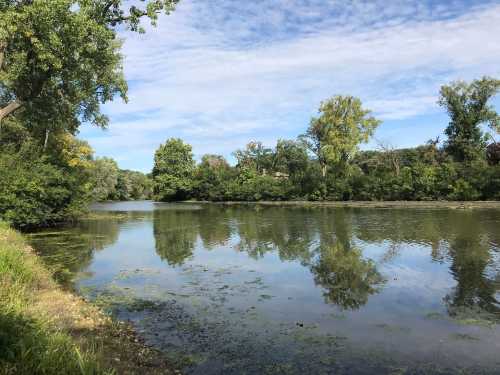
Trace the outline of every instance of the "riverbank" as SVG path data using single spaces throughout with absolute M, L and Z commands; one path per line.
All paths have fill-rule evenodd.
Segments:
M 427 209 L 434 208 L 457 209 L 485 209 L 489 208 L 500 209 L 500 201 L 256 201 L 252 202 L 244 201 L 224 201 L 220 202 L 204 201 L 185 201 L 189 203 L 215 204 L 224 205 L 251 205 L 274 206 L 295 206 L 318 207 L 342 207 L 365 208 L 418 208 Z
M 0 222 L 0 374 L 158 374 L 180 374 L 166 363 L 161 354 L 141 343 L 131 328 L 124 324 L 115 321 L 94 305 L 71 293 L 60 288 L 35 253 L 26 243 L 22 235 Z

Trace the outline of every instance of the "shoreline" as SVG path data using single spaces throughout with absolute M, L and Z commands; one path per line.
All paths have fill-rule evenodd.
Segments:
M 183 203 L 213 204 L 230 206 L 241 205 L 283 206 L 310 207 L 334 207 L 357 208 L 409 208 L 434 209 L 438 208 L 447 209 L 500 209 L 500 201 L 216 201 L 183 201 Z M 164 202 L 155 202 L 158 203 L 166 203 Z
M 0 342 L 10 354 L 6 357 L 0 352 L 0 374 L 4 370 L 8 373 L 30 374 L 43 370 L 48 373 L 71 373 L 76 367 L 83 374 L 158 374 L 175 375 L 182 374 L 168 363 L 164 354 L 144 344 L 130 325 L 115 319 L 98 307 L 77 294 L 62 288 L 53 278 L 51 273 L 46 267 L 33 249 L 27 243 L 22 234 L 0 222 L 0 328 L 12 326 L 9 339 L 5 342 L 0 331 Z M 18 348 L 24 346 L 29 349 L 29 355 L 17 352 Z M 55 354 L 60 351 L 64 356 Z

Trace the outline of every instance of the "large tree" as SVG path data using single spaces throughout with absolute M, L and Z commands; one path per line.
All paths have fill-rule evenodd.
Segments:
M 193 187 L 193 175 L 195 167 L 191 146 L 185 143 L 180 139 L 172 138 L 167 140 L 165 144 L 160 145 L 159 149 L 155 153 L 153 173 L 152 171 L 154 182 L 154 195 L 157 200 L 166 201 L 187 199 Z
M 439 102 L 441 106 L 445 107 L 450 117 L 450 121 L 448 127 L 444 130 L 448 138 L 445 146 L 448 152 L 458 161 L 469 161 L 485 155 L 486 140 L 480 125 L 486 124 L 493 130 L 497 132 L 500 131 L 500 117 L 491 104 L 489 104 L 490 99 L 500 91 L 500 80 L 487 77 L 481 79 L 475 80 L 470 83 L 459 81 L 441 87 Z
M 319 110 L 319 117 L 313 118 L 307 131 L 301 138 L 306 144 L 310 151 L 314 153 L 321 167 L 323 177 L 326 177 L 327 169 L 328 165 L 341 165 L 347 163 L 354 155 L 358 149 L 360 143 L 367 142 L 381 122 L 370 115 L 371 111 L 364 109 L 360 99 L 350 96 L 336 96 L 321 103 Z
M 126 100 L 127 87 L 122 70 L 122 60 L 116 26 L 121 25 L 135 31 L 142 31 L 139 21 L 143 17 L 148 17 L 155 23 L 159 13 L 171 11 L 178 0 L 125 1 L 119 0 L 0 0 L 0 127 L 5 117 L 17 114 L 27 126 L 42 127 L 46 134 L 54 128 L 62 128 L 74 133 L 82 122 L 87 122 L 103 127 L 107 125 L 107 118 L 100 112 L 100 105 L 111 100 L 117 95 Z

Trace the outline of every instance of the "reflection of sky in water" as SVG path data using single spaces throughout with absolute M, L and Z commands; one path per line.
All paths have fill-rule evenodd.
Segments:
M 155 205 L 151 203 L 128 202 L 96 206 L 97 210 L 112 209 L 131 212 L 158 209 L 154 212 L 121 219 L 113 224 L 113 218 L 104 219 L 118 231 L 116 240 L 93 254 L 92 262 L 79 271 L 86 272 L 77 280 L 77 287 L 84 291 L 87 286 L 105 290 L 110 286 L 133 293 L 137 297 L 159 301 L 172 299 L 195 315 L 213 321 L 232 319 L 235 330 L 244 327 L 259 333 L 278 331 L 297 324 L 316 325 L 318 333 L 344 336 L 354 350 L 382 350 L 397 364 L 420 361 L 449 366 L 464 366 L 472 369 L 481 365 L 490 370 L 498 366 L 499 330 L 496 325 L 460 324 L 449 317 L 445 297 L 453 294 L 459 277 L 465 297 L 472 293 L 472 299 L 464 299 L 467 308 L 475 308 L 466 318 L 484 318 L 486 324 L 499 318 L 493 300 L 498 297 L 498 235 L 496 231 L 500 211 L 466 213 L 443 210 L 430 211 L 322 209 L 318 211 L 276 208 L 261 210 L 191 205 Z M 359 298 L 359 309 L 337 306 L 323 295 L 328 291 L 335 299 L 338 293 L 347 292 L 348 297 Z M 373 272 L 385 281 L 373 286 L 363 284 L 368 278 L 350 276 L 350 272 Z M 314 274 L 337 267 L 337 258 L 355 250 L 360 249 L 361 258 L 338 259 L 341 264 L 333 275 Z M 334 254 L 333 260 L 318 267 L 328 254 Z M 277 352 L 290 350 L 288 346 L 274 347 Z M 247 313 L 252 310 L 259 316 L 250 318 Z M 317 285 L 325 279 L 333 285 Z M 172 240 L 181 245 L 171 249 Z M 467 248 L 451 247 L 464 243 Z M 325 249 L 338 246 L 333 253 Z M 451 272 L 454 262 L 460 266 Z M 464 226 L 464 220 L 475 225 Z

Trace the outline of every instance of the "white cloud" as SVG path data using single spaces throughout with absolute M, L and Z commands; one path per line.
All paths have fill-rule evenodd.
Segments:
M 110 151 L 113 143 L 149 148 L 152 154 L 156 146 L 170 136 L 182 136 L 196 147 L 194 151 L 221 152 L 222 142 L 233 150 L 253 138 L 274 140 L 280 130 L 283 137 L 293 137 L 306 128 L 308 117 L 315 113 L 319 101 L 335 94 L 352 94 L 358 96 L 381 118 L 395 120 L 436 112 L 436 97 L 440 85 L 453 79 L 469 79 L 485 74 L 498 75 L 500 55 L 500 5 L 492 5 L 464 10 L 460 1 L 430 8 L 417 1 L 393 1 L 389 2 L 341 1 L 297 0 L 265 2 L 204 2 L 183 1 L 175 13 L 161 20 L 159 27 L 143 35 L 127 33 L 124 46 L 126 76 L 130 81 L 129 104 L 115 102 L 105 107 L 112 120 L 107 140 L 90 138 L 91 144 L 98 148 L 106 144 Z

